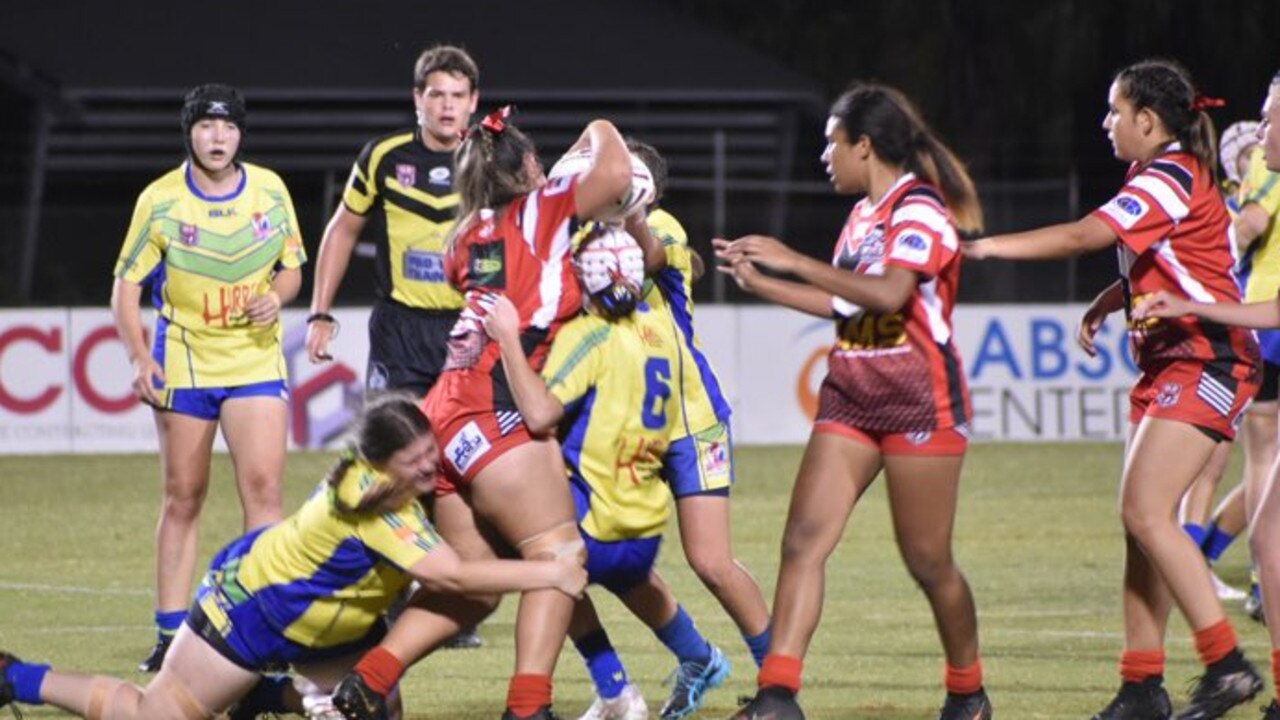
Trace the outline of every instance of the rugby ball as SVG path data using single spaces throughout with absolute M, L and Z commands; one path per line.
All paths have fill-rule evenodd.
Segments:
M 620 198 L 617 206 L 597 219 L 608 221 L 619 220 L 651 203 L 655 196 L 655 186 L 649 168 L 633 153 L 630 157 L 632 170 L 632 183 L 626 194 Z M 582 174 L 589 170 L 595 160 L 589 148 L 584 148 L 564 155 L 554 165 L 548 175 L 548 179 L 554 179 Z

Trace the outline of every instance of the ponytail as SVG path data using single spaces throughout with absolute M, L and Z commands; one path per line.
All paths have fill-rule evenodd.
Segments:
M 1206 109 L 1223 106 L 1223 101 L 1200 95 L 1189 72 L 1180 64 L 1173 60 L 1149 59 L 1130 65 L 1117 73 L 1115 80 L 1121 95 L 1133 105 L 1135 111 L 1149 109 L 1160 119 L 1166 129 L 1182 146 L 1185 151 L 1195 156 L 1210 177 L 1216 177 L 1218 170 L 1216 131 Z
M 454 189 L 459 195 L 458 219 L 446 240 L 446 248 L 452 249 L 458 239 L 466 233 L 477 219 L 481 208 L 497 208 L 534 189 L 533 179 L 527 173 L 526 158 L 537 153 L 534 144 L 525 134 L 507 120 L 511 110 L 507 105 L 471 126 L 455 153 Z
M 975 186 L 965 166 L 935 134 L 908 98 L 896 89 L 878 84 L 855 83 L 835 101 L 829 114 L 841 124 L 851 142 L 862 136 L 867 136 L 878 157 L 887 163 L 902 166 L 940 190 L 959 230 L 966 233 L 978 233 L 983 227 L 983 213 Z

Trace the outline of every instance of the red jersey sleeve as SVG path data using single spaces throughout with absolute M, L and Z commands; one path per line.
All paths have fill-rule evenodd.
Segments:
M 932 192 L 907 195 L 894 210 L 890 218 L 887 236 L 885 265 L 905 268 L 930 278 L 936 277 L 946 263 L 958 250 L 958 239 L 947 212 Z
M 1187 166 L 1186 162 L 1173 159 L 1166 156 L 1133 173 L 1115 197 L 1091 214 L 1112 228 L 1122 243 L 1136 254 L 1141 254 L 1157 242 L 1169 236 L 1177 225 L 1188 216 L 1196 168 Z

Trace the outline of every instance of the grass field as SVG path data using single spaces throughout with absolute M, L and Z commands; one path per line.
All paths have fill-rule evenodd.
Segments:
M 1119 587 L 1122 542 L 1113 504 L 1121 452 L 1117 445 L 979 445 L 972 448 L 965 473 L 956 548 L 978 602 L 988 683 L 998 717 L 1013 720 L 1088 717 L 1108 701 L 1118 682 L 1115 666 L 1121 642 Z M 150 646 L 152 532 L 159 499 L 157 458 L 151 456 L 0 458 L 0 648 L 66 669 L 114 674 L 145 682 L 133 670 Z M 813 720 L 845 718 L 933 719 L 942 699 L 940 651 L 926 603 L 906 575 L 892 543 L 883 487 L 877 484 L 854 515 L 843 543 L 829 566 L 826 610 L 807 664 L 804 706 Z M 499 716 L 512 661 L 511 634 L 515 602 L 508 601 L 483 628 L 484 650 L 439 652 L 409 672 L 405 688 L 410 718 L 491 719 Z M 738 452 L 739 476 L 734 509 L 736 551 L 758 576 L 771 599 L 785 508 L 800 448 L 742 448 Z M 754 689 L 754 667 L 733 625 L 685 565 L 677 539 L 670 536 L 659 564 L 706 635 L 729 652 L 735 671 L 725 686 L 711 694 L 701 717 L 728 717 L 738 696 Z M 673 662 L 661 645 L 611 598 L 596 592 L 601 611 L 631 673 L 656 710 Z M 201 563 L 236 533 L 241 521 L 227 459 L 219 456 L 203 527 Z M 566 646 L 556 679 L 557 707 L 566 717 L 577 717 L 592 697 L 590 682 L 572 646 Z M 1186 625 L 1175 619 L 1170 632 L 1168 684 L 1180 703 L 1183 686 L 1198 670 Z M 286 504 L 296 508 L 330 461 L 329 455 L 297 454 L 290 457 Z M 1233 604 L 1229 610 L 1250 657 L 1266 666 L 1266 634 Z M 1247 582 L 1245 543 L 1237 543 L 1219 565 L 1220 576 L 1237 586 Z M 30 708 L 30 718 L 62 717 L 51 709 Z M 1255 708 L 1234 713 L 1234 717 L 1256 717 Z M 1238 459 L 1227 476 L 1238 478 Z

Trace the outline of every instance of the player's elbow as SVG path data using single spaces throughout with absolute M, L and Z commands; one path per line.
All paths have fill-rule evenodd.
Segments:
M 553 436 L 558 428 L 559 418 L 559 413 L 555 413 L 545 410 L 524 416 L 526 426 L 531 435 L 539 438 L 543 438 Z

